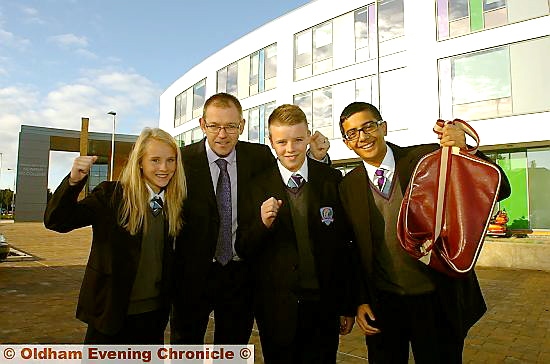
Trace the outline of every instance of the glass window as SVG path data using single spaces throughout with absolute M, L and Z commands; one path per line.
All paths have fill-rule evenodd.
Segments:
M 328 22 L 302 32 L 295 35 L 295 59 L 294 63 L 295 75 L 296 80 L 302 79 L 310 76 L 314 74 L 318 74 L 332 70 L 333 66 L 332 60 L 333 54 L 332 22 Z
M 296 35 L 295 38 L 295 67 L 300 68 L 312 64 L 312 33 L 311 28 L 305 31 Z
M 193 86 L 193 117 L 197 117 L 201 115 L 202 113 L 202 108 L 204 104 L 205 100 L 206 91 L 205 88 L 205 83 L 206 79 L 203 79 L 203 80 L 199 82 Z
M 454 37 L 478 31 L 542 16 L 548 15 L 550 10 L 550 4 L 548 0 L 531 0 L 527 1 L 523 0 L 437 0 L 438 39 L 441 40 L 450 37 Z
M 227 81 L 226 92 L 235 96 L 237 96 L 238 88 L 238 65 L 236 62 L 228 66 L 227 75 Z
M 404 35 L 404 9 L 403 0 L 380 0 L 378 9 L 379 13 L 378 28 L 379 26 L 379 41 L 382 42 L 399 37 Z
M 271 102 L 269 103 L 263 104 L 245 111 L 243 113 L 247 116 L 248 132 L 248 141 L 253 142 L 268 144 L 269 142 L 268 120 L 270 115 L 275 107 L 275 102 Z
M 174 137 L 175 141 L 176 139 L 177 144 L 179 147 L 183 147 L 185 145 L 184 142 L 183 137 L 183 133 L 182 133 L 180 134 L 179 134 L 175 136 Z
M 318 130 L 328 138 L 332 139 L 334 135 L 333 131 L 332 92 L 332 87 L 327 87 L 313 92 L 313 110 L 312 131 L 313 133 Z
M 250 95 L 254 95 L 258 93 L 259 89 L 259 52 L 254 52 L 250 57 L 250 72 L 249 79 Z
M 276 87 L 277 62 L 277 46 L 276 43 L 259 50 L 221 69 L 217 73 L 217 92 L 226 92 L 240 98 L 251 96 L 267 90 L 270 90 Z
M 305 93 L 299 94 L 294 96 L 294 104 L 300 107 L 305 114 L 308 121 L 309 127 L 311 130 L 312 116 L 312 92 L 307 92 Z
M 355 16 L 355 29 L 356 55 L 356 62 L 361 62 L 376 57 L 376 24 L 374 6 L 373 4 L 355 11 L 354 18 Z
M 198 128 L 195 128 L 190 131 L 191 137 L 191 142 L 193 143 L 199 141 L 203 139 L 204 135 L 201 128 L 200 127 L 196 127 Z
M 264 105 L 265 106 L 264 111 L 263 121 L 264 129 L 263 127 L 264 133 L 264 144 L 269 144 L 269 125 L 268 120 L 269 122 L 269 117 L 275 108 L 275 102 L 271 102 Z
M 368 21 L 367 23 L 368 16 L 368 12 L 366 7 L 355 11 L 354 18 L 355 35 L 356 49 L 359 49 L 368 46 Z
M 483 10 L 486 11 L 497 9 L 506 6 L 506 0 L 483 0 Z
M 93 164 L 91 167 L 89 177 L 88 186 L 88 190 L 91 191 L 98 185 L 102 182 L 108 180 L 107 175 L 108 177 L 108 165 L 106 164 Z
M 268 90 L 272 89 L 276 87 L 277 63 L 277 47 L 275 43 L 265 49 L 265 66 L 264 70 L 265 84 L 264 89 Z
M 550 37 L 542 37 L 505 46 L 445 59 L 439 61 L 441 117 L 446 118 L 460 118 L 472 120 L 547 111 L 550 107 L 550 100 L 547 96 L 550 91 L 550 73 L 546 71 L 547 65 L 550 61 Z
M 203 106 L 205 101 L 206 90 L 205 89 L 206 79 L 203 79 L 187 90 L 175 97 L 174 126 L 178 126 L 200 115 L 201 115 Z
M 259 109 L 260 108 L 257 107 L 250 109 L 248 113 L 248 141 L 253 142 L 259 142 L 260 117 L 259 113 Z
M 449 16 L 449 20 L 454 20 L 463 18 L 469 16 L 468 5 L 468 0 L 449 0 L 448 5 Z
M 372 82 L 373 76 L 368 76 L 370 77 L 366 77 L 359 79 L 355 80 L 355 100 L 358 101 L 370 103 L 372 104 Z
M 217 74 L 217 91 L 218 93 L 222 92 L 226 92 L 227 86 L 227 67 L 224 67 L 224 68 L 218 71 Z
M 328 23 L 317 27 L 313 30 L 313 62 L 321 61 L 326 59 L 332 57 L 332 23 Z
M 548 66 L 550 63 L 550 36 L 544 37 L 517 43 L 510 45 L 510 56 L 512 80 L 513 109 L 515 113 L 528 113 L 546 111 L 550 110 L 550 72 Z
M 524 149 L 523 151 L 507 152 L 502 152 L 497 154 L 496 159 L 497 163 L 502 167 L 512 187 L 513 192 L 510 197 L 504 200 L 499 203 L 501 209 L 506 209 L 509 219 L 508 226 L 512 229 L 527 229 L 530 227 L 529 216 L 529 208 L 528 204 L 529 198 L 528 194 L 527 173 L 527 154 Z
M 184 145 L 188 145 L 192 143 L 193 143 L 192 136 L 192 131 L 194 130 L 190 130 L 183 133 L 183 138 L 182 138 Z
M 505 105 L 511 105 L 511 83 L 509 51 L 508 47 L 501 47 L 496 49 L 455 57 L 452 62 L 452 75 L 453 113 L 454 117 L 471 118 L 480 118 L 505 115 L 511 113 L 511 107 Z M 468 117 L 456 113 L 468 112 Z M 460 108 L 461 104 L 470 104 Z M 482 102 L 482 104 L 472 104 Z M 502 103 L 504 108 L 500 108 Z
M 174 120 L 175 118 L 175 125 L 173 126 L 178 126 L 180 123 L 179 118 L 180 120 L 181 114 L 181 96 L 183 95 L 179 94 L 181 95 L 176 96 L 175 103 L 175 115 Z
M 529 220 L 532 229 L 547 229 L 550 225 L 550 195 L 550 189 L 547 187 L 550 180 L 550 148 L 538 149 L 527 150 L 528 176 L 529 210 Z
M 310 128 L 312 132 L 319 131 L 324 134 L 328 138 L 334 138 L 333 127 L 332 87 L 326 87 L 321 89 L 316 90 L 300 94 L 294 96 L 294 104 L 300 107 L 306 115 Z

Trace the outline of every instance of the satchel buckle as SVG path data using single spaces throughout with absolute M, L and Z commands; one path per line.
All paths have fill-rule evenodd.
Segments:
M 432 247 L 432 240 L 426 240 L 420 247 L 420 251 L 422 254 L 423 255 L 427 255 L 431 249 Z

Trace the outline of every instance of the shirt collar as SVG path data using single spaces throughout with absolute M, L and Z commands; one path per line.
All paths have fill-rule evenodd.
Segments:
M 165 192 L 163 188 L 160 192 L 161 193 L 156 194 L 153 190 L 149 185 L 150 184 L 146 183 L 145 184 L 149 192 L 149 200 L 150 200 L 154 197 L 158 195 L 164 203 L 165 201 L 165 195 L 164 197 Z
M 387 171 L 386 175 L 393 175 L 395 168 L 395 160 L 393 152 L 389 145 L 385 144 L 387 145 L 386 153 L 382 162 L 379 167 L 374 166 L 370 164 L 365 161 L 363 163 L 368 174 L 371 179 L 373 178 L 377 169 L 383 169 Z
M 298 171 L 294 172 L 290 171 L 285 167 L 282 164 L 278 159 L 277 161 L 278 167 L 282 178 L 285 183 L 285 185 L 293 174 L 299 174 L 303 177 L 306 182 L 308 181 L 308 169 L 307 156 L 302 165 Z
M 227 161 L 229 165 L 231 165 L 235 162 L 236 158 L 236 151 L 234 147 L 232 151 L 231 151 L 229 155 L 225 157 L 219 157 L 211 148 L 208 142 L 208 140 L 205 140 L 205 144 L 206 152 L 209 164 L 215 163 L 216 161 L 217 160 L 221 158 L 226 160 Z

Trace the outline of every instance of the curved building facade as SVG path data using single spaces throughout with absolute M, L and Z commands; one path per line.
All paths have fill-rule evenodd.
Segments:
M 388 140 L 401 145 L 408 145 L 437 141 L 431 129 L 437 118 L 468 120 L 479 133 L 483 150 L 503 167 L 512 183 L 513 195 L 499 206 L 507 209 L 513 230 L 550 230 L 550 192 L 546 187 L 550 182 L 550 64 L 550 0 L 446 0 L 424 1 L 386 0 L 371 1 L 343 0 L 315 0 L 268 23 L 212 55 L 183 75 L 167 88 L 160 98 L 160 127 L 169 131 L 184 145 L 204 138 L 198 122 L 205 99 L 217 92 L 229 92 L 241 100 L 247 123 L 241 139 L 268 144 L 267 118 L 275 106 L 285 103 L 295 103 L 304 110 L 313 131 L 318 130 L 331 139 L 330 155 L 335 165 L 345 171 L 357 163 L 356 155 L 342 143 L 338 124 L 339 114 L 346 105 L 355 100 L 369 102 L 378 106 L 388 126 Z

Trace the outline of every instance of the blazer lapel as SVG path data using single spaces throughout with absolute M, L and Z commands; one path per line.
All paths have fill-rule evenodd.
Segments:
M 237 214 L 239 210 L 239 205 L 244 206 L 244 199 L 248 197 L 248 192 L 249 192 L 252 167 L 251 164 L 252 163 L 251 159 L 245 152 L 241 147 L 241 145 L 238 141 L 235 148 L 236 150 L 237 176 L 238 187 L 237 190 Z
M 352 187 L 353 191 L 353 195 L 348 200 L 349 207 L 347 209 L 349 219 L 353 222 L 355 237 L 360 247 L 364 267 L 370 275 L 372 272 L 372 264 L 373 248 L 370 225 L 370 205 L 369 200 L 373 200 L 372 192 L 370 188 L 368 176 L 363 163 L 346 176 L 349 180 L 347 185 Z
M 206 153 L 205 144 L 206 140 L 204 138 L 202 142 L 195 145 L 196 149 L 193 157 L 186 161 L 184 168 L 186 170 L 186 174 L 193 176 L 193 180 L 198 181 L 198 183 L 203 185 L 196 186 L 198 190 L 206 192 L 206 202 L 217 210 L 217 206 L 214 187 L 213 186 L 208 159 Z
M 266 191 L 270 191 L 270 197 L 272 196 L 283 201 L 283 203 L 279 210 L 277 218 L 279 224 L 283 224 L 285 231 L 294 231 L 294 227 L 292 221 L 292 215 L 290 207 L 290 203 L 287 192 L 285 183 L 282 180 L 279 169 L 275 166 L 276 167 L 272 168 L 269 177 L 266 182 L 268 183 Z
M 312 164 L 308 158 L 308 180 L 307 184 L 309 188 L 308 201 L 308 208 L 309 212 L 308 217 L 308 222 L 310 235 L 312 238 L 317 231 L 318 222 L 321 220 L 320 210 L 322 190 L 323 178 L 319 171 L 313 162 Z
M 394 144 L 388 143 L 392 150 L 394 154 L 395 162 L 395 173 L 400 183 L 403 195 L 410 181 L 412 173 L 417 163 L 419 157 L 417 153 L 407 153 L 405 149 Z

